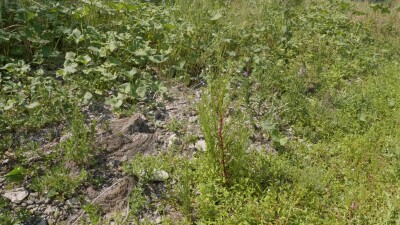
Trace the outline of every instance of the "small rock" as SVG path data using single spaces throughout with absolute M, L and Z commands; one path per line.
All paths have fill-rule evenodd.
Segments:
M 161 111 L 160 110 L 156 110 L 154 113 L 155 119 L 158 120 L 162 118 L 163 116 Z
M 198 116 L 193 116 L 189 117 L 188 121 L 191 123 L 193 123 L 197 121 L 198 120 Z
M 57 208 L 52 206 L 48 206 L 44 212 L 44 214 L 51 215 L 55 213 L 57 209 Z
M 66 202 L 67 205 L 76 205 L 80 203 L 79 199 L 75 197 L 74 198 L 68 199 Z
M 205 140 L 200 140 L 195 143 L 195 148 L 201 151 L 206 151 L 206 144 Z
M 32 213 L 34 213 L 38 212 L 39 208 L 37 206 L 33 205 L 32 204 L 33 207 L 28 210 Z
M 49 219 L 48 221 L 48 225 L 55 225 L 56 224 L 54 219 Z
M 72 135 L 72 133 L 68 133 L 60 137 L 60 143 L 67 141 Z
M 153 181 L 156 181 L 161 182 L 165 181 L 169 178 L 169 174 L 165 171 L 163 170 L 159 170 L 161 171 L 156 171 L 153 176 Z
M 155 221 L 156 224 L 161 224 L 162 223 L 162 219 L 161 216 L 158 216 Z
M 171 146 L 175 145 L 179 144 L 179 139 L 175 133 L 173 133 L 168 139 L 168 148 L 173 147 Z
M 48 224 L 47 220 L 43 219 L 36 225 L 48 225 Z
M 26 203 L 28 205 L 33 205 L 34 203 L 34 201 L 32 200 L 27 200 Z
M 3 195 L 3 197 L 10 199 L 11 202 L 15 203 L 19 203 L 27 197 L 28 197 L 29 194 L 28 191 L 23 188 L 18 188 L 13 190 L 5 192 Z
M 59 217 L 62 213 L 62 211 L 58 209 L 56 209 L 53 216 L 55 218 L 59 218 Z
M 45 198 L 44 200 L 44 204 L 50 204 L 51 203 L 51 199 L 49 198 Z
M 121 157 L 120 161 L 122 162 L 126 162 L 128 159 L 126 155 L 125 155 Z
M 26 201 L 25 203 L 24 201 L 21 205 L 22 207 L 26 207 L 27 205 Z

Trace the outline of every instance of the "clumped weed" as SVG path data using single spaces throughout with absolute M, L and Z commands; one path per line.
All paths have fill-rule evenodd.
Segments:
M 72 120 L 70 129 L 71 135 L 66 141 L 60 144 L 60 149 L 65 152 L 65 160 L 70 161 L 80 166 L 83 165 L 88 165 L 89 163 L 93 163 L 93 157 L 95 153 L 94 146 L 93 147 L 95 135 L 95 124 L 93 121 L 88 130 L 87 126 L 86 128 L 84 115 L 77 109 L 75 109 Z
M 33 181 L 32 186 L 33 189 L 49 197 L 56 197 L 67 198 L 72 196 L 76 194 L 76 192 L 81 185 L 86 181 L 88 177 L 88 173 L 84 170 L 73 172 L 69 169 L 65 168 L 61 166 L 57 166 L 47 170 L 43 176 L 38 177 Z

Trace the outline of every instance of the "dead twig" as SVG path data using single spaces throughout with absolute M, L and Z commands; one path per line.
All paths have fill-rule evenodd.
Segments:
M 128 178 L 125 178 L 127 177 L 123 178 L 122 178 L 118 180 L 113 184 L 105 190 L 99 194 L 96 198 L 91 201 L 90 204 L 92 204 L 96 202 L 99 198 L 107 192 L 113 187 L 122 181 Z M 77 219 L 76 219 L 72 225 L 78 224 L 77 223 L 81 218 L 84 214 L 84 210 L 83 210 Z M 129 207 L 129 204 L 128 205 Z

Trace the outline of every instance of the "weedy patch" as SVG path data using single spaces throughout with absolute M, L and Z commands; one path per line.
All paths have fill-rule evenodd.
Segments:
M 21 204 L 0 198 L 0 224 L 54 222 L 101 224 L 155 223 L 208 224 L 396 224 L 400 222 L 399 193 L 399 101 L 399 1 L 301 1 L 209 1 L 143 1 L 139 0 L 105 1 L 0 0 L 0 194 L 19 188 L 29 192 Z M 200 102 L 188 97 L 182 104 L 167 95 L 176 92 L 186 93 L 174 86 L 178 84 L 187 86 Z

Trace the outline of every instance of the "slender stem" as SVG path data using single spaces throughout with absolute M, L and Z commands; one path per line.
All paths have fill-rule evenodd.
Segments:
M 218 115 L 218 132 L 219 148 L 221 152 L 222 156 L 221 157 L 222 173 L 222 174 L 226 181 L 228 173 L 227 172 L 225 158 L 225 148 L 223 134 L 223 129 L 224 119 L 222 114 L 219 110 Z

